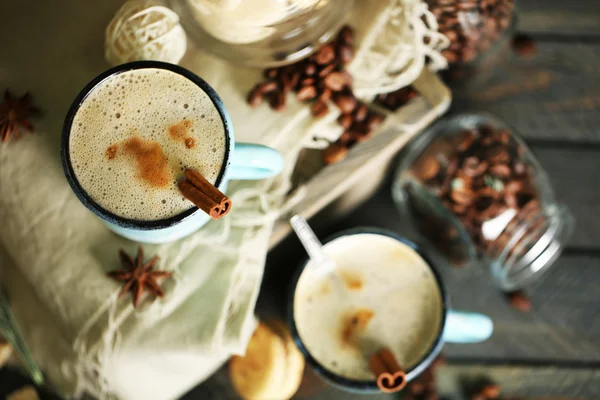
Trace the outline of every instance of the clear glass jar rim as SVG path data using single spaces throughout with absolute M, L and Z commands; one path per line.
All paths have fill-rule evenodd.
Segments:
M 545 218 L 548 222 L 541 236 L 533 246 L 522 257 L 510 259 L 509 254 L 521 237 L 516 237 L 513 243 L 509 243 L 503 251 L 503 255 L 491 263 L 492 273 L 504 290 L 513 290 L 521 288 L 529 282 L 543 273 L 551 266 L 561 253 L 567 241 L 572 234 L 574 222 L 570 211 L 564 206 L 553 206 L 538 216 Z

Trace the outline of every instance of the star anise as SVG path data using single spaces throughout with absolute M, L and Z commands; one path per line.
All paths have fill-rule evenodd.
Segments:
M 30 121 L 31 118 L 40 115 L 40 110 L 32 104 L 32 97 L 29 93 L 25 93 L 20 99 L 14 96 L 6 89 L 4 96 L 4 100 L 0 105 L 0 135 L 2 142 L 6 142 L 12 137 L 18 140 L 20 131 L 24 129 L 31 132 L 34 128 Z
M 133 293 L 133 305 L 137 308 L 144 290 L 144 289 L 158 297 L 164 297 L 164 292 L 157 282 L 157 278 L 165 277 L 168 278 L 172 277 L 172 273 L 167 271 L 154 270 L 153 267 L 160 257 L 155 256 L 144 264 L 143 261 L 143 250 L 140 245 L 135 261 L 121 249 L 119 255 L 123 268 L 115 271 L 110 272 L 106 275 L 118 281 L 126 281 L 119 295 L 119 299 L 130 289 Z

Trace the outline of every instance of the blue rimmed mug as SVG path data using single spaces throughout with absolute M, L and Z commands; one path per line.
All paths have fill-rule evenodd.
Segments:
M 409 382 L 413 380 L 429 367 L 441 351 L 444 343 L 475 343 L 487 340 L 493 333 L 493 323 L 488 316 L 482 314 L 451 310 L 449 295 L 443 285 L 440 275 L 433 266 L 431 260 L 420 246 L 395 233 L 377 228 L 356 228 L 341 232 L 327 239 L 324 243 L 325 249 L 328 243 L 352 235 L 371 234 L 380 235 L 394 239 L 415 251 L 425 262 L 429 267 L 434 277 L 441 299 L 441 323 L 433 341 L 423 356 L 412 366 L 406 370 L 406 380 Z M 308 258 L 303 262 L 294 275 L 288 295 L 287 318 L 291 332 L 296 344 L 305 357 L 307 361 L 320 377 L 326 381 L 343 390 L 360 393 L 371 393 L 379 391 L 375 377 L 371 380 L 362 380 L 352 379 L 337 374 L 326 367 L 313 356 L 301 337 L 295 319 L 294 303 L 298 283 L 309 262 Z
M 72 103 L 64 122 L 61 140 L 61 159 L 66 178 L 77 197 L 85 206 L 104 221 L 110 229 L 122 236 L 135 241 L 147 243 L 161 243 L 173 241 L 184 237 L 196 231 L 211 219 L 207 214 L 193 206 L 189 209 L 172 217 L 158 220 L 144 221 L 124 218 L 105 209 L 86 192 L 78 181 L 71 164 L 70 149 L 70 136 L 72 124 L 78 109 L 92 91 L 105 79 L 121 73 L 138 69 L 164 69 L 181 75 L 200 87 L 208 96 L 213 103 L 223 123 L 225 138 L 223 163 L 214 184 L 222 193 L 226 191 L 229 180 L 254 180 L 267 178 L 279 174 L 283 168 L 283 158 L 278 151 L 262 145 L 245 143 L 235 143 L 232 123 L 222 101 L 212 87 L 198 76 L 186 69 L 176 65 L 157 61 L 139 61 L 121 65 L 108 70 L 98 76 L 85 86 Z

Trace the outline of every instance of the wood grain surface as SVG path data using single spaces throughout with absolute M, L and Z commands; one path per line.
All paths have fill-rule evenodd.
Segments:
M 519 30 L 534 34 L 546 34 L 554 36 L 558 35 L 565 36 L 572 36 L 576 39 L 581 37 L 600 36 L 600 2 L 593 0 L 576 0 L 572 1 L 556 0 L 518 0 L 517 4 L 519 16 Z
M 494 69 L 477 77 L 476 82 L 453 83 L 454 95 L 453 110 L 484 110 L 505 119 L 527 139 L 536 139 L 562 142 L 567 141 L 592 143 L 596 144 L 600 142 L 600 131 L 598 127 L 600 120 L 600 82 L 597 78 L 598 74 L 597 66 L 600 61 L 600 42 L 565 42 L 553 40 L 536 40 L 537 53 L 529 57 L 522 58 L 510 52 L 501 54 L 501 65 L 494 65 Z

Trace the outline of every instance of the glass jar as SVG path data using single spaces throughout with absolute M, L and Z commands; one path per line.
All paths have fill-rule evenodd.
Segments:
M 573 220 L 566 206 L 558 204 L 546 173 L 522 139 L 502 121 L 488 114 L 463 114 L 442 121 L 418 137 L 407 149 L 407 155 L 401 162 L 393 184 L 393 197 L 403 217 L 424 239 L 444 255 L 453 266 L 476 265 L 488 266 L 502 290 L 516 290 L 536 278 L 555 261 L 572 232 Z
M 171 0 L 171 6 L 177 12 L 186 31 L 198 44 L 201 48 L 238 65 L 244 65 L 264 68 L 289 64 L 307 56 L 331 39 L 344 22 L 347 13 L 353 5 L 353 0 Z
M 489 62 L 488 58 L 495 59 L 498 53 L 506 53 L 502 50 L 509 49 L 510 39 L 514 32 L 515 21 L 514 0 L 425 0 L 438 22 L 440 33 L 444 34 L 450 41 L 449 47 L 442 51 L 442 55 L 446 58 L 449 64 L 449 69 L 446 75 L 452 80 L 458 80 L 470 77 L 478 73 L 481 68 L 497 64 L 493 61 Z

